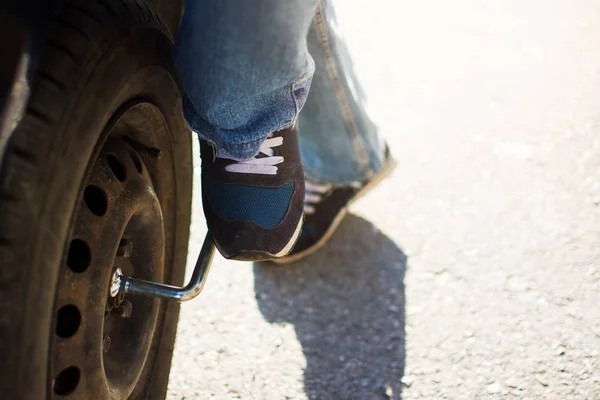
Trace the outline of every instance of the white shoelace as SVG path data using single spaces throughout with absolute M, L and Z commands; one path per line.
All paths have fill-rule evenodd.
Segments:
M 331 184 L 321 185 L 305 181 L 305 192 L 304 209 L 304 213 L 308 215 L 314 214 L 315 210 L 315 206 L 322 200 L 324 194 L 330 190 L 332 186 Z
M 280 156 L 274 156 L 274 152 L 273 148 L 283 144 L 283 136 L 273 138 L 270 134 L 267 139 L 261 144 L 259 152 L 256 156 L 248 160 L 235 162 L 226 166 L 224 170 L 234 173 L 253 174 L 276 175 L 277 173 L 278 167 L 276 166 L 284 161 L 284 157 Z M 217 154 L 217 158 L 230 159 L 229 157 L 221 154 Z M 265 157 L 257 157 L 261 154 L 267 155 Z
M 315 206 L 320 203 L 323 199 L 325 194 L 328 194 L 332 190 L 333 184 L 318 184 L 305 180 L 305 189 L 304 212 L 307 215 L 311 215 L 315 213 Z M 363 185 L 359 182 L 354 182 L 347 185 L 356 189 L 360 189 Z

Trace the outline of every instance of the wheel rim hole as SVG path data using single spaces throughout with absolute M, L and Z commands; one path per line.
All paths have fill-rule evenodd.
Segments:
M 116 178 L 120 181 L 124 181 L 126 178 L 126 172 L 125 168 L 121 162 L 113 155 L 108 153 L 107 157 L 107 161 L 109 165 L 109 166 Z
M 57 320 L 56 333 L 59 337 L 64 338 L 68 338 L 73 336 L 77 331 L 81 323 L 81 314 L 77 307 L 73 305 L 66 305 L 59 309 L 57 315 Z
M 91 262 L 91 252 L 89 247 L 86 242 L 80 239 L 73 239 L 70 244 L 69 250 L 67 258 L 67 266 L 74 272 L 79 273 L 83 272 L 87 269 Z
M 84 200 L 87 206 L 92 213 L 98 216 L 102 216 L 106 213 L 108 205 L 107 198 L 103 190 L 98 187 L 93 185 L 88 185 L 84 191 Z
M 56 377 L 54 381 L 53 388 L 55 394 L 61 396 L 66 396 L 72 393 L 76 388 L 80 380 L 80 370 L 74 366 L 70 366 L 59 373 Z
M 133 152 L 130 151 L 130 155 L 133 162 L 136 168 L 139 173 L 142 173 L 142 166 L 141 161 L 138 155 Z

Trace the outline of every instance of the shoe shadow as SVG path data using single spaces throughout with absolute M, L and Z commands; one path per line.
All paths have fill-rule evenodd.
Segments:
M 269 322 L 278 323 L 287 322 L 293 324 L 307 362 L 304 374 L 305 391 L 309 399 L 400 399 L 405 357 L 405 311 L 404 278 L 406 267 L 406 256 L 393 242 L 367 221 L 354 215 L 348 215 L 326 247 L 302 261 L 288 266 L 276 266 L 268 263 L 254 264 L 255 287 L 259 308 Z

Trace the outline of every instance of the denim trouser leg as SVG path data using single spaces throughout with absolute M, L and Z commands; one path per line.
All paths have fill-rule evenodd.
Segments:
M 318 5 L 308 37 L 308 45 L 309 51 L 315 62 L 315 71 L 307 101 L 299 118 L 300 141 L 303 166 L 306 174 L 314 180 L 324 183 L 342 184 L 365 181 L 383 166 L 385 147 L 376 127 L 369 118 L 363 106 L 364 99 L 362 91 L 354 73 L 350 57 L 342 40 L 336 32 L 336 27 L 334 11 L 329 1 L 324 1 Z
M 183 100 L 184 117 L 192 129 L 205 139 L 213 143 L 220 152 L 237 159 L 246 159 L 255 155 L 268 133 L 285 128 L 294 122 L 303 106 L 299 119 L 301 153 L 306 173 L 316 181 L 341 184 L 365 180 L 381 167 L 383 160 L 383 146 L 375 127 L 369 119 L 361 103 L 361 93 L 345 47 L 332 28 L 335 24 L 333 11 L 327 1 L 320 4 L 315 0 L 206 0 L 188 0 L 175 48 L 175 61 L 185 93 Z M 310 86 L 310 96 L 305 103 Z
M 306 36 L 314 14 L 317 0 L 188 0 L 175 47 L 175 62 L 185 93 L 183 100 L 184 116 L 189 126 L 203 138 L 213 143 L 220 152 L 234 159 L 248 159 L 255 155 L 268 133 L 282 129 L 294 122 L 305 101 L 314 69 L 314 63 L 307 50 Z

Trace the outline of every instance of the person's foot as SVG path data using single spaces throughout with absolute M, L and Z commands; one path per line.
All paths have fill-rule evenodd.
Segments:
M 347 212 L 348 206 L 359 198 L 392 173 L 397 164 L 386 149 L 386 158 L 384 166 L 375 176 L 365 182 L 344 186 L 322 185 L 314 183 L 307 178 L 305 182 L 305 201 L 304 205 L 305 221 L 300 236 L 293 250 L 287 256 L 270 261 L 279 264 L 285 264 L 297 261 L 313 253 L 323 246 L 331 237 Z
M 301 231 L 303 218 L 304 178 L 299 149 L 297 127 L 292 127 L 271 134 L 261 146 L 260 153 L 252 159 L 240 162 L 215 153 L 213 146 L 201 140 L 202 170 L 202 186 L 203 206 L 209 230 L 212 234 L 217 248 L 225 258 L 250 261 L 262 261 L 284 256 L 290 252 Z

